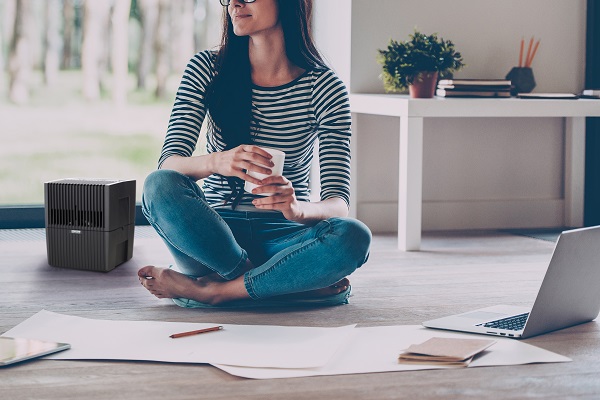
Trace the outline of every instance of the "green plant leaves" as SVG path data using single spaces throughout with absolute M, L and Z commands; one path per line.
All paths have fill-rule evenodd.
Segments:
M 409 35 L 409 41 L 400 41 L 390 40 L 387 49 L 378 49 L 377 60 L 382 66 L 382 78 L 385 90 L 389 92 L 402 91 L 412 84 L 419 73 L 426 71 L 438 71 L 441 78 L 445 78 L 464 66 L 462 55 L 456 51 L 452 41 L 439 38 L 437 34 L 426 35 L 415 30 L 413 34 Z

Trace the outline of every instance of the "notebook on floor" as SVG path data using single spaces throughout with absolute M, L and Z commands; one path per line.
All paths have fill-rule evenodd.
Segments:
M 531 309 L 521 307 L 501 305 L 479 309 L 460 314 L 427 321 L 422 324 L 430 328 L 460 331 L 516 338 L 527 338 L 590 321 L 596 318 L 600 311 L 600 238 L 600 226 L 570 230 L 562 232 L 557 241 L 547 270 L 534 304 Z

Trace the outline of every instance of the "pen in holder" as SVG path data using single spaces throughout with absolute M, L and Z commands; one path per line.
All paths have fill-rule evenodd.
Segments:
M 505 78 L 511 81 L 511 95 L 515 96 L 519 93 L 529 93 L 535 88 L 536 84 L 531 66 L 538 49 L 541 40 L 538 40 L 534 47 L 534 37 L 531 37 L 525 58 L 523 61 L 525 42 L 524 38 L 521 39 L 520 45 L 519 60 L 518 67 L 513 67 Z
M 515 96 L 519 93 L 529 93 L 535 88 L 536 84 L 533 73 L 532 69 L 529 67 L 513 67 L 510 71 L 505 78 L 511 81 L 511 95 Z

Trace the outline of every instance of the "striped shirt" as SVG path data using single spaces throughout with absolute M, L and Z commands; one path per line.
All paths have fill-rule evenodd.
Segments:
M 256 145 L 280 150 L 286 153 L 283 174 L 293 185 L 298 201 L 309 201 L 310 191 L 309 187 L 310 169 L 315 141 L 319 139 L 319 158 L 321 186 L 320 200 L 338 197 L 349 203 L 351 118 L 348 95 L 345 86 L 332 70 L 326 68 L 317 70 L 308 70 L 293 81 L 281 86 L 269 87 L 252 86 L 251 135 Z M 203 50 L 192 57 L 185 71 L 177 93 L 159 163 L 159 169 L 166 158 L 175 155 L 190 157 L 196 148 L 201 126 L 206 116 L 205 91 L 215 74 L 215 52 Z M 222 205 L 231 195 L 232 190 L 222 176 L 214 174 L 204 179 L 203 188 L 207 201 L 213 206 Z M 207 153 L 220 152 L 226 147 L 219 130 L 208 124 L 207 137 Z M 240 204 L 249 205 L 256 196 L 246 192 Z

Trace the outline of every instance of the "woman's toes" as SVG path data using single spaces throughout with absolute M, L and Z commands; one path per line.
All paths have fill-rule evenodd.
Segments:
M 337 289 L 338 288 L 343 288 L 343 290 L 346 290 L 350 283 L 349 279 L 345 278 L 342 279 L 329 287 Z
M 150 277 L 154 277 L 156 273 L 156 267 L 151 265 L 140 268 L 138 271 L 138 277 L 143 279 L 146 278 Z

